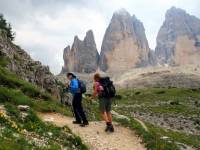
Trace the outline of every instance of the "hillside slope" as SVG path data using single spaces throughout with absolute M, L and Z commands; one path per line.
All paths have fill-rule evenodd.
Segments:
M 38 87 L 32 84 L 18 78 L 15 74 L 10 72 L 2 66 L 6 66 L 8 62 L 8 59 L 1 57 L 0 62 L 0 146 L 0 150 L 26 149 L 42 149 L 40 150 L 49 149 L 68 149 L 72 150 L 81 149 L 87 149 L 86 145 L 83 145 L 79 137 L 75 136 L 67 127 L 60 128 L 43 122 L 37 117 L 36 112 L 40 111 L 41 112 L 57 112 L 65 114 L 70 114 L 66 108 L 60 104 L 56 103 L 53 97 L 49 93 L 45 92 Z
M 54 76 L 50 71 L 48 66 L 43 66 L 40 61 L 35 61 L 22 49 L 18 46 L 13 43 L 6 35 L 5 31 L 0 29 L 0 57 L 2 60 L 5 56 L 8 61 L 5 67 L 12 72 L 15 72 L 18 76 L 19 77 L 24 80 L 37 85 L 43 89 L 49 92 L 57 98 L 61 97 L 60 96 L 60 91 L 58 87 L 58 82 Z
M 67 115 L 71 115 L 70 111 L 60 104 L 56 102 L 56 97 L 58 97 L 60 93 L 57 91 L 54 93 L 53 89 L 58 90 L 58 83 L 54 76 L 52 75 L 47 67 L 42 66 L 40 62 L 33 61 L 28 54 L 17 46 L 12 43 L 6 36 L 5 31 L 0 31 L 0 146 L 0 150 L 10 150 L 17 149 L 15 150 L 28 149 L 36 149 L 40 150 L 53 149 L 59 150 L 60 149 L 68 149 L 72 150 L 87 149 L 87 147 L 82 143 L 80 138 L 73 134 L 67 126 L 62 128 L 49 124 L 47 124 L 40 120 L 37 115 L 37 112 L 58 112 Z M 46 88 L 47 85 L 50 88 Z
M 143 69 L 144 68 L 133 69 L 129 71 L 122 74 L 113 74 L 113 80 L 115 81 L 115 85 L 119 88 L 137 88 L 158 87 L 164 87 L 189 88 L 200 88 L 200 66 L 198 65 L 184 65 L 186 66 L 166 67 L 150 67 Z
M 56 103 L 54 99 L 47 93 L 41 92 L 41 90 L 35 86 L 31 84 L 16 77 L 16 75 L 10 72 L 2 67 L 0 67 L 0 130 L 0 149 L 4 150 L 18 149 L 73 149 L 87 149 L 85 145 L 82 144 L 80 139 L 72 133 L 67 127 L 63 128 L 59 128 L 52 125 L 44 123 L 37 117 L 36 112 L 40 111 L 43 112 L 50 112 L 54 111 L 66 114 L 70 114 L 65 107 L 61 105 Z

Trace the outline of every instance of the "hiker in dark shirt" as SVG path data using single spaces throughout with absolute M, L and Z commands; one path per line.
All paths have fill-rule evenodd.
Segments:
M 100 73 L 99 75 L 98 73 L 94 75 L 94 94 L 93 92 L 94 97 L 98 97 L 99 101 L 99 107 L 101 115 L 103 119 L 106 123 L 106 127 L 105 132 L 114 132 L 114 128 L 112 124 L 112 116 L 110 110 L 111 112 L 111 104 L 112 102 L 110 98 L 103 97 L 101 94 L 102 93 L 104 89 L 100 82 L 99 81 L 101 77 L 100 78 Z
M 84 127 L 89 124 L 84 111 L 82 105 L 82 93 L 80 91 L 78 79 L 76 77 L 73 73 L 69 73 L 68 72 L 67 77 L 70 81 L 70 84 L 67 85 L 69 89 L 69 92 L 72 93 L 73 97 L 72 104 L 75 117 L 76 120 L 72 122 L 75 124 L 80 124 L 81 127 Z

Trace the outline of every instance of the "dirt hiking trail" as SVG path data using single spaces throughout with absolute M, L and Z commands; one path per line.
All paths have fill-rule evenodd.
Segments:
M 38 114 L 41 119 L 46 122 L 50 122 L 60 127 L 67 125 L 72 131 L 72 132 L 81 137 L 81 138 L 85 144 L 87 144 L 90 150 L 144 150 L 146 149 L 142 143 L 141 145 L 141 139 L 132 131 L 124 127 L 123 127 L 116 123 L 114 123 L 115 128 L 115 132 L 113 133 L 107 133 L 104 131 L 105 127 L 105 123 L 101 121 L 99 122 L 90 122 L 89 126 L 83 128 L 78 125 L 76 125 L 72 124 L 73 118 L 67 117 L 57 113 L 40 113 Z

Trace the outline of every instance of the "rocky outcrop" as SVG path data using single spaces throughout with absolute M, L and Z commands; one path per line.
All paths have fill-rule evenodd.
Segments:
M 50 71 L 48 66 L 43 66 L 40 61 L 35 61 L 23 50 L 18 46 L 12 43 L 7 37 L 5 31 L 0 30 L 0 56 L 4 56 L 8 58 L 9 59 L 9 63 L 7 66 L 7 68 L 11 71 L 16 73 L 22 79 L 37 85 L 46 90 L 58 98 L 60 97 L 60 91 L 58 87 L 58 81 Z
M 102 71 L 117 72 L 125 71 L 135 67 L 140 67 L 147 66 L 149 63 L 149 48 L 145 33 L 145 30 L 142 23 L 135 16 L 131 16 L 126 10 L 122 9 L 114 13 L 112 17 L 111 21 L 105 33 L 101 49 L 100 60 L 100 68 Z
M 178 8 L 173 7 L 167 11 L 165 16 L 165 20 L 159 31 L 158 35 L 157 36 L 157 46 L 155 52 L 159 64 L 179 65 L 192 64 L 200 64 L 199 57 L 200 59 L 200 19 L 199 19 L 194 16 L 190 15 L 183 10 Z
M 86 73 L 90 73 L 94 72 L 98 69 L 99 55 L 96 46 L 93 33 L 90 29 L 86 34 L 86 36 L 83 41 L 79 40 L 80 39 L 76 36 L 75 35 L 74 42 L 71 48 L 68 45 L 64 50 L 63 58 L 64 60 L 64 66 L 62 70 L 62 73 L 71 72 Z

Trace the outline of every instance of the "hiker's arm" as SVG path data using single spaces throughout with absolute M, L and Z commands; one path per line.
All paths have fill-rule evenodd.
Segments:
M 69 88 L 70 85 L 68 81 L 65 85 L 66 88 Z
M 94 87 L 93 96 L 96 97 L 97 97 L 98 91 L 97 92 L 98 88 L 96 83 L 94 83 Z

